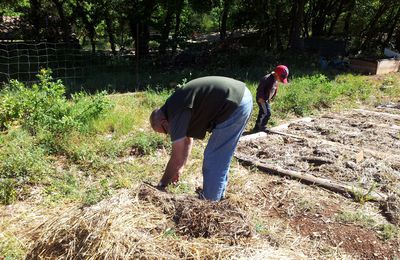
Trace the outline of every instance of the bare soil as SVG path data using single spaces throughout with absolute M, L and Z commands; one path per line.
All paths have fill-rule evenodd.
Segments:
M 354 224 L 332 223 L 325 223 L 323 217 L 298 216 L 290 221 L 291 227 L 299 231 L 301 235 L 311 237 L 312 239 L 323 240 L 335 247 L 341 247 L 350 255 L 364 259 L 391 259 L 399 255 L 396 252 L 399 246 L 398 242 L 386 243 L 379 238 L 375 232 Z

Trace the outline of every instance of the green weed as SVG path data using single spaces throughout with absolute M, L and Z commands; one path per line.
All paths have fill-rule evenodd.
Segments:
M 392 239 L 400 235 L 400 229 L 391 224 L 382 224 L 384 225 L 380 225 L 379 230 L 378 232 L 383 239 L 388 240 Z
M 164 237 L 168 237 L 177 239 L 178 237 L 177 233 L 176 233 L 175 229 L 171 228 L 168 228 L 164 231 L 163 236 Z
M 18 182 L 33 183 L 40 181 L 43 176 L 53 171 L 50 161 L 47 159 L 45 150 L 38 146 L 34 138 L 24 131 L 18 129 L 10 132 L 5 137 L 5 144 L 1 147 L 0 154 L 0 178 L 15 178 Z
M 16 201 L 17 197 L 17 193 L 16 188 L 17 185 L 15 180 L 13 179 L 6 179 L 0 178 L 0 203 L 6 205 L 12 204 L 12 203 Z
M 44 193 L 46 194 L 50 202 L 57 202 L 67 200 L 75 200 L 79 198 L 83 188 L 79 181 L 78 177 L 72 173 L 65 173 L 57 175 L 57 178 L 53 178 L 49 185 L 45 187 Z
M 26 253 L 24 249 L 24 245 L 22 245 L 18 238 L 13 235 L 14 234 L 4 233 L 0 233 L 0 257 L 1 259 L 10 260 L 24 259 L 24 257 Z
M 363 204 L 367 202 L 372 200 L 373 198 L 371 195 L 371 194 L 376 188 L 376 183 L 372 183 L 372 184 L 366 192 L 361 188 L 361 189 L 354 188 L 353 192 L 354 200 L 355 201 L 361 203 L 359 204 Z
M 373 227 L 376 223 L 374 219 L 368 215 L 361 211 L 351 212 L 347 211 L 343 211 L 338 214 L 337 216 L 337 220 L 347 223 L 356 223 L 360 224 L 365 227 L 369 227 L 369 228 Z
M 261 235 L 266 235 L 270 234 L 270 232 L 268 228 L 266 227 L 265 223 L 261 222 L 262 221 L 257 221 L 255 224 L 255 229 L 256 233 L 260 234 Z
M 182 182 L 180 182 L 176 184 L 172 184 L 167 187 L 168 192 L 175 194 L 182 194 L 189 193 L 191 190 L 191 188 L 189 184 L 181 181 Z
M 88 188 L 86 191 L 83 195 L 83 203 L 86 205 L 93 205 L 97 203 L 105 198 L 109 197 L 112 193 L 111 188 L 110 190 L 109 180 L 107 179 L 102 179 L 99 184 L 95 185 L 96 186 Z
M 148 133 L 140 132 L 131 138 L 128 142 L 131 146 L 131 154 L 140 156 L 153 154 L 156 150 L 163 147 L 168 146 L 167 142 L 166 142 L 164 137 L 159 134 L 152 132 Z

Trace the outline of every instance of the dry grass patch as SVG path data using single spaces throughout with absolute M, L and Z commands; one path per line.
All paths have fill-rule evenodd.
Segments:
M 173 195 L 142 185 L 134 192 L 126 190 L 121 191 L 118 195 L 90 207 L 83 208 L 75 207 L 61 215 L 51 219 L 38 228 L 41 234 L 31 249 L 28 255 L 28 259 L 41 259 L 45 258 L 56 259 L 121 259 L 144 258 L 166 258 L 170 259 L 185 258 L 212 258 L 231 257 L 235 255 L 247 254 L 250 248 L 257 246 L 260 242 L 253 239 L 252 229 L 245 214 L 236 206 L 227 200 L 217 203 L 212 203 L 194 198 Z

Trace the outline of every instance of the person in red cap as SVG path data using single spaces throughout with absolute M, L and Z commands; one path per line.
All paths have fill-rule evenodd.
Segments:
M 289 74 L 289 71 L 286 65 L 278 65 L 273 72 L 262 77 L 260 81 L 257 89 L 256 98 L 257 103 L 259 107 L 259 111 L 257 119 L 254 127 L 253 132 L 266 131 L 266 126 L 271 115 L 271 110 L 270 103 L 272 99 L 276 96 L 278 88 L 278 82 L 285 84 L 287 83 L 287 78 Z

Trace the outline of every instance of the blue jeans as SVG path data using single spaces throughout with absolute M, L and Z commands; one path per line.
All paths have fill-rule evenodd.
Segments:
M 264 131 L 266 128 L 266 126 L 271 116 L 271 109 L 270 105 L 268 101 L 264 102 L 266 103 L 261 104 L 257 103 L 259 108 L 259 111 L 257 119 L 253 130 L 258 131 Z
M 218 201 L 223 198 L 228 180 L 228 174 L 232 157 L 240 137 L 249 119 L 252 109 L 252 96 L 249 90 L 246 87 L 245 92 L 239 107 L 235 109 L 232 115 L 226 120 L 216 126 L 213 130 L 208 143 L 204 152 L 203 169 L 203 194 L 204 198 L 213 201 Z

